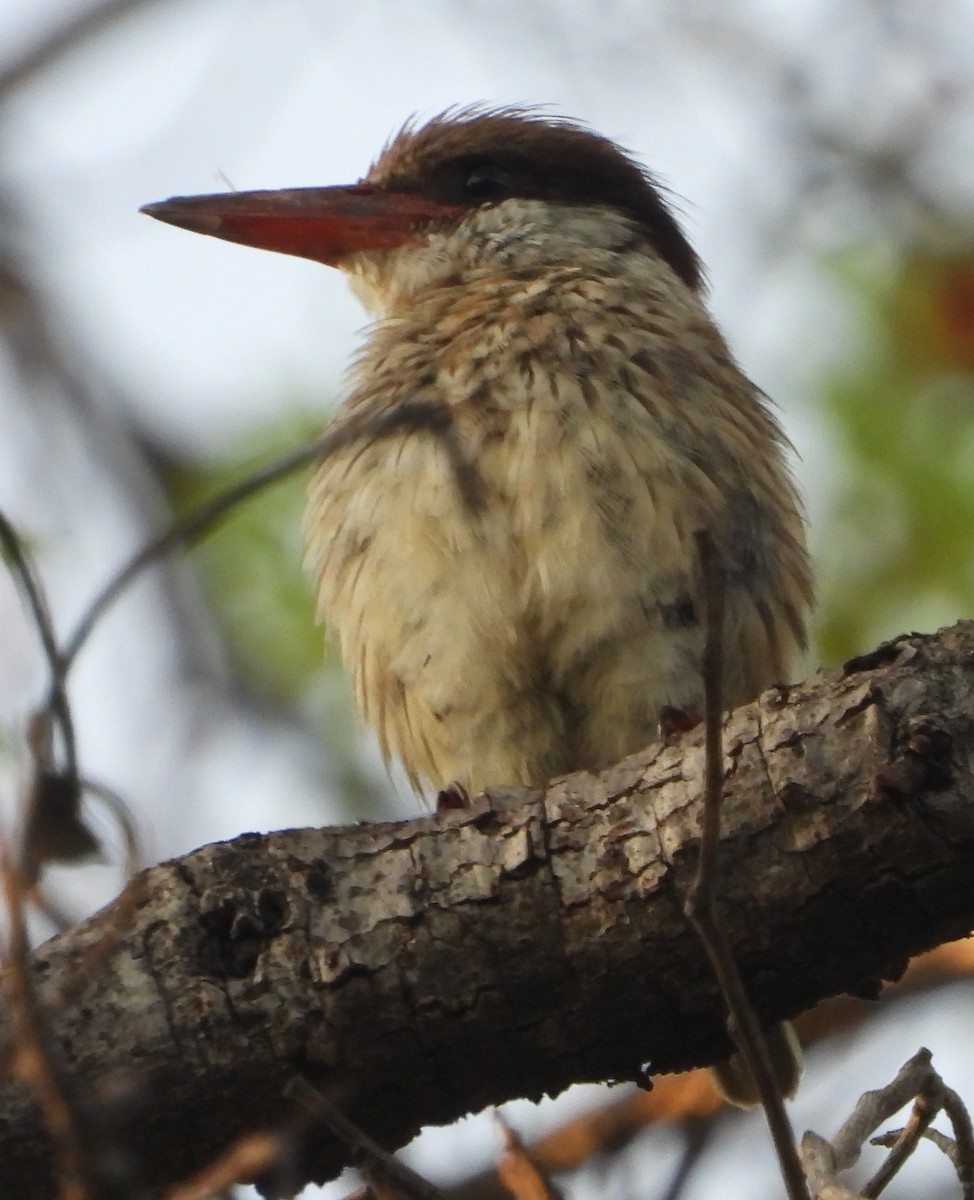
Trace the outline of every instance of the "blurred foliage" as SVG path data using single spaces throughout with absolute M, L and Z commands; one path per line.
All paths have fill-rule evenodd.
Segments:
M 201 576 L 205 592 L 223 626 L 229 648 L 242 679 L 256 693 L 279 703 L 294 704 L 301 700 L 324 668 L 326 651 L 323 632 L 315 623 L 313 588 L 302 566 L 303 545 L 300 521 L 311 467 L 305 467 L 246 500 L 193 550 L 193 560 Z M 321 432 L 321 416 L 298 412 L 251 438 L 220 459 L 196 467 L 181 463 L 166 470 L 164 481 L 170 501 L 180 517 L 255 470 Z
M 826 573 L 820 584 L 820 648 L 824 664 L 832 665 L 895 634 L 916 629 L 928 630 L 974 614 L 974 250 L 946 255 L 912 248 L 891 264 L 842 271 L 870 328 L 859 360 L 847 366 L 825 397 L 843 457 L 844 480 L 840 485 L 819 557 Z

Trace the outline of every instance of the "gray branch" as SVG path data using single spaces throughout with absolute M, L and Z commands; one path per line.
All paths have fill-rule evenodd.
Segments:
M 282 1097 L 289 1080 L 300 1074 L 365 1133 L 386 1148 L 403 1144 L 421 1127 L 518 1096 L 536 1098 L 581 1080 L 634 1079 L 712 1062 L 728 1053 L 723 1007 L 703 952 L 682 910 L 696 868 L 703 766 L 700 736 L 654 746 L 604 773 L 567 776 L 541 791 L 495 791 L 474 800 L 470 809 L 409 822 L 243 836 L 149 870 L 112 906 L 33 954 L 34 980 L 67 1076 L 97 1135 L 145 1195 L 196 1170 L 248 1129 L 287 1130 L 291 1145 L 279 1191 L 336 1175 L 347 1154 L 335 1138 L 294 1113 Z M 727 720 L 719 913 L 755 1008 L 764 1021 L 787 1018 L 839 992 L 873 997 L 916 953 L 966 933 L 974 924 L 974 622 L 932 636 L 903 638 L 837 672 L 768 693 Z M 11 1084 L 0 1090 L 0 1195 L 37 1200 L 52 1198 L 51 1150 L 28 1095 Z

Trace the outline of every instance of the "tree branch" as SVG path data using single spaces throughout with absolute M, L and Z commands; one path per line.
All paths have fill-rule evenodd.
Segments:
M 515 1096 L 539 1097 L 579 1080 L 637 1078 L 711 1062 L 729 1053 L 724 1008 L 703 951 L 681 912 L 696 868 L 703 769 L 701 735 L 655 746 L 600 775 L 581 774 L 554 781 L 546 791 L 493 791 L 464 810 L 403 823 L 242 836 L 144 872 L 120 901 L 32 955 L 36 994 L 48 1014 L 52 1042 L 148 1189 L 187 1176 L 247 1130 L 288 1126 L 284 1087 L 299 1071 L 366 1133 L 387 1148 L 405 1143 L 418 1129 Z M 966 933 L 974 923 L 974 622 L 931 637 L 912 636 L 789 690 L 774 690 L 729 718 L 718 888 L 720 919 L 756 1010 L 766 1022 L 787 1017 L 842 991 L 872 996 L 918 952 Z M 52 1197 L 50 1146 L 25 1092 L 13 1085 L 0 1089 L 0 1194 L 27 1200 Z M 316 1130 L 287 1166 L 292 1183 L 328 1178 L 344 1164 L 342 1145 Z

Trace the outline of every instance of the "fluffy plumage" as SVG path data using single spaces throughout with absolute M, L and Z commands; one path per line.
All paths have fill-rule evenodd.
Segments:
M 495 180 L 495 194 L 468 205 L 461 220 L 429 228 L 397 250 L 364 251 L 341 262 L 355 289 L 379 316 L 352 371 L 350 393 L 335 422 L 353 433 L 349 446 L 323 463 L 312 486 L 306 518 L 309 563 L 319 582 L 321 616 L 338 640 L 361 713 L 378 731 L 384 753 L 401 758 L 414 786 L 540 784 L 559 772 L 605 766 L 652 740 L 662 708 L 700 709 L 701 608 L 693 534 L 708 528 L 729 573 L 726 700 L 736 706 L 787 674 L 802 643 L 811 587 L 799 505 L 785 463 L 786 441 L 762 394 L 741 374 L 701 302 L 696 259 L 646 174 L 610 142 L 572 123 L 516 112 L 473 110 L 405 129 L 382 153 L 366 180 L 392 192 L 422 189 L 451 204 L 462 202 L 464 179 Z M 397 406 L 416 413 L 387 437 L 370 435 Z

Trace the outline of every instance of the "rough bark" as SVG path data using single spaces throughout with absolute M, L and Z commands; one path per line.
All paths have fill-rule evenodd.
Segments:
M 728 1052 L 722 1004 L 681 906 L 695 866 L 702 761 L 699 736 L 656 746 L 600 775 L 580 774 L 554 781 L 546 791 L 492 791 L 464 811 L 401 823 L 240 836 L 144 872 L 119 902 L 35 952 L 32 968 L 56 1044 L 94 1125 L 128 1146 L 142 1183 L 154 1188 L 199 1166 L 242 1131 L 286 1122 L 280 1089 L 297 1071 L 305 1074 L 361 1127 L 389 1147 L 405 1143 L 418 1129 L 515 1096 L 540 1097 L 580 1080 L 631 1079 L 711 1062 Z M 974 923 L 974 622 L 932 636 L 904 638 L 836 672 L 767 694 L 728 718 L 720 890 L 723 920 L 758 1012 L 768 1020 L 788 1016 L 841 992 L 872 996 L 902 971 L 909 956 L 967 932 Z M 22 1088 L 0 1088 L 0 1196 L 51 1197 L 50 1148 Z M 289 1160 L 290 1186 L 334 1176 L 346 1156 L 329 1136 L 316 1131 Z

